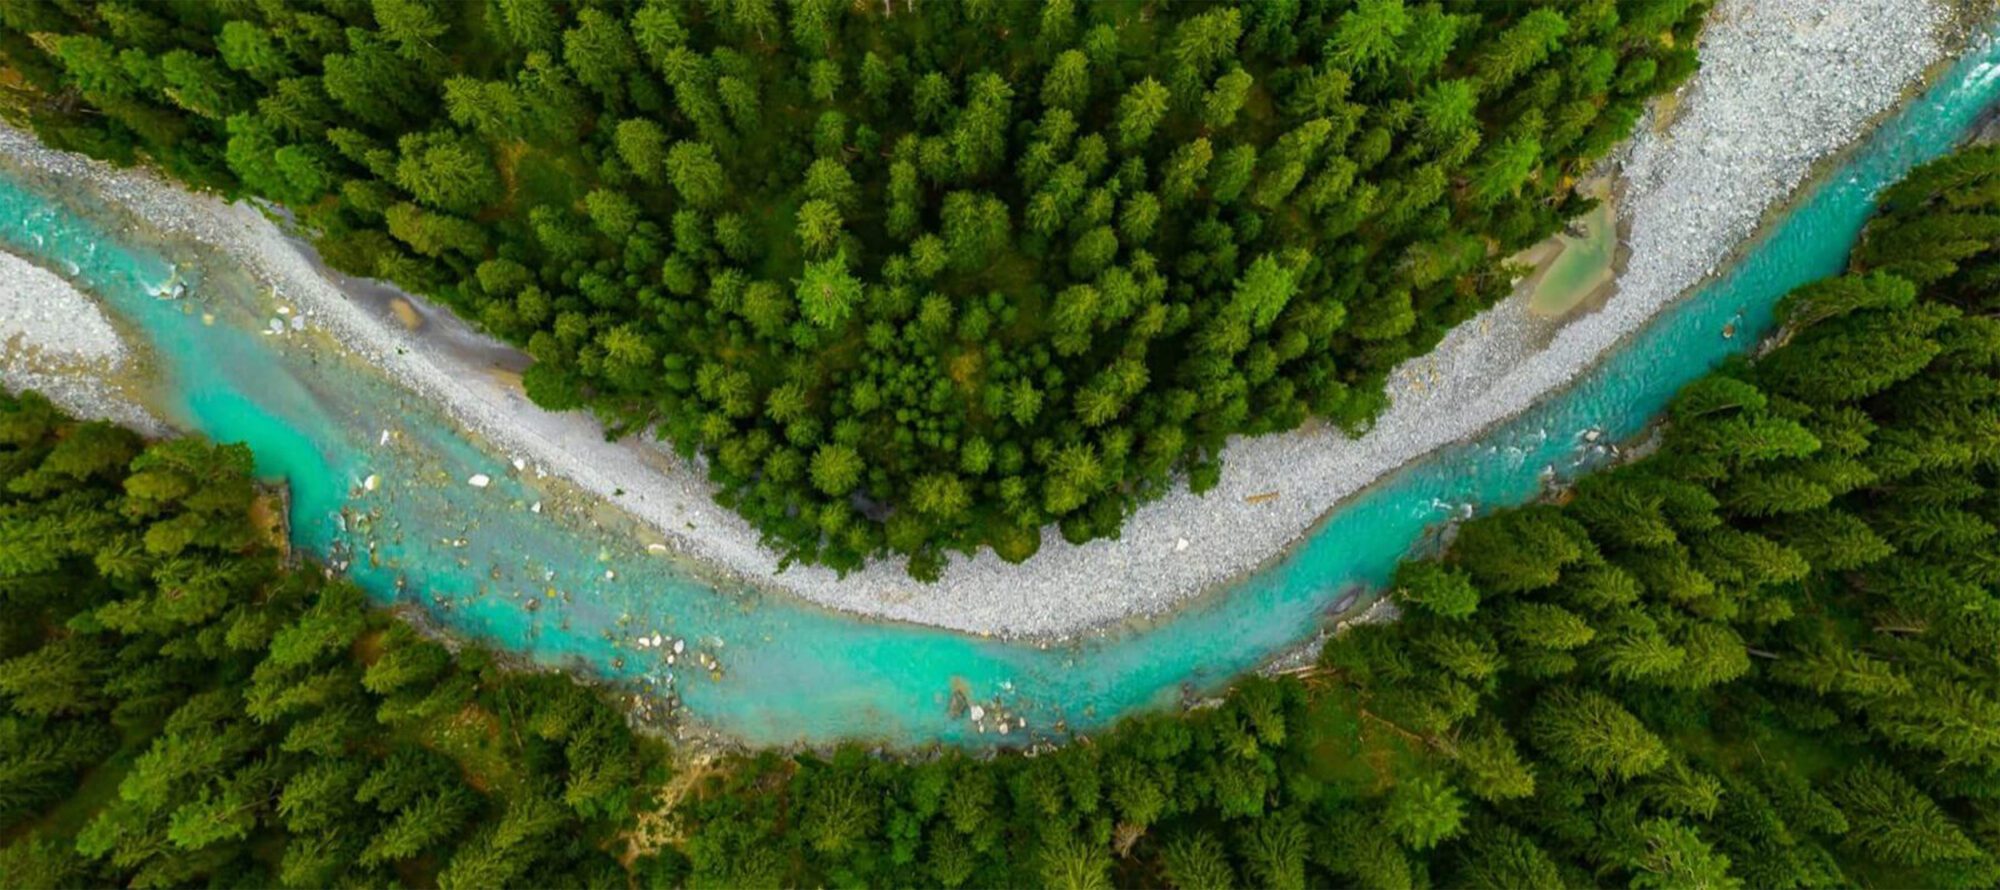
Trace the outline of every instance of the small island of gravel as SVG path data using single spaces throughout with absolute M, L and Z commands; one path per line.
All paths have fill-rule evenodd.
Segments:
M 13 394 L 35 389 L 69 411 L 82 416 L 105 419 L 154 434 L 163 433 L 167 428 L 140 404 L 136 394 L 120 382 L 127 380 L 134 356 L 122 337 L 94 301 L 61 277 L 12 254 L 0 250 L 0 385 Z

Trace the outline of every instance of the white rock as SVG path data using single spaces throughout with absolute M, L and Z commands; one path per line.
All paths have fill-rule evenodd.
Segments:
M 470 486 L 483 489 L 487 487 L 491 484 L 491 477 L 482 473 L 476 473 L 469 477 L 467 482 Z
M 978 705 L 974 705 L 970 707 L 969 716 L 973 721 L 978 721 L 983 720 L 985 713 L 984 707 Z
M 373 492 L 379 487 L 380 479 L 378 475 L 374 474 L 370 474 L 363 480 L 363 487 L 365 491 Z
M 1702 68 L 1684 88 L 1671 126 L 1641 125 L 1627 156 L 1628 197 L 1619 210 L 1631 229 L 1631 261 L 1610 304 L 1566 329 L 1541 360 L 1529 361 L 1515 347 L 1524 342 L 1517 314 L 1496 311 L 1467 322 L 1434 351 L 1399 370 L 1393 406 L 1368 437 L 1343 444 L 1335 434 L 1270 436 L 1231 442 L 1221 486 L 1203 499 L 1179 491 L 1129 519 L 1122 540 L 1069 548 L 1047 530 L 1041 554 L 1022 567 L 1003 563 L 990 553 L 955 561 L 934 595 L 890 600 L 880 594 L 907 586 L 900 566 L 881 560 L 845 579 L 803 566 L 778 584 L 828 606 L 975 632 L 1063 633 L 1192 596 L 1251 569 L 1296 537 L 1338 501 L 1420 451 L 1436 448 L 1545 395 L 1726 257 L 1819 158 L 1850 142 L 1942 53 L 1935 43 L 1945 4 L 1930 0 L 1721 0 L 1702 38 Z M 352 305 L 322 284 L 256 212 L 214 210 L 117 172 L 105 173 L 123 189 L 186 212 L 151 214 L 165 222 L 230 231 L 222 246 L 267 257 L 322 327 L 357 330 Z M 697 473 L 656 485 L 626 483 L 649 520 L 688 541 L 687 550 L 748 574 L 769 575 L 773 560 L 747 524 L 714 504 Z M 608 497 L 611 481 L 641 472 L 594 434 L 564 437 L 567 428 L 535 424 L 471 399 L 464 405 L 476 427 L 537 463 Z M 419 355 L 384 349 L 375 357 L 432 395 L 457 388 Z M 29 165 L 45 153 L 14 130 L 0 130 L 0 149 Z M 1266 490 L 1282 478 L 1289 495 L 1277 505 L 1245 509 L 1240 497 Z M 1200 558 L 1156 559 L 1159 550 L 1175 550 L 1180 536 L 1204 538 Z
M 1189 547 L 1190 543 L 1188 539 L 1184 537 L 1177 539 L 1175 546 L 1175 552 L 1183 552 Z
M 540 514 L 542 511 L 542 503 L 538 501 L 532 504 L 530 508 L 531 513 Z

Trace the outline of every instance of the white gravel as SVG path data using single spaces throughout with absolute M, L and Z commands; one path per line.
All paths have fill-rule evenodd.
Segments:
M 94 301 L 61 277 L 12 253 L 0 251 L 0 382 L 11 392 L 36 389 L 76 416 L 114 420 L 154 434 L 165 427 L 111 382 L 131 357 L 124 341 Z
M 1756 228 L 1761 215 L 1794 193 L 1816 162 L 1853 142 L 1944 54 L 1945 13 L 1928 0 L 1723 0 L 1715 9 L 1701 49 L 1703 68 L 1682 91 L 1677 118 L 1661 134 L 1644 124 L 1630 149 L 1622 222 L 1629 226 L 1631 259 L 1606 307 L 1566 326 L 1541 350 L 1547 328 L 1529 315 L 1525 298 L 1510 299 L 1453 331 L 1432 354 L 1406 363 L 1391 380 L 1392 406 L 1369 433 L 1354 440 L 1324 428 L 1231 442 L 1219 486 L 1201 498 L 1180 489 L 1137 510 L 1118 539 L 1074 547 L 1048 532 L 1038 556 L 1016 567 L 989 554 L 954 561 L 941 584 L 925 589 L 897 577 L 897 566 L 873 566 L 835 586 L 825 573 L 802 573 L 804 595 L 839 608 L 983 633 L 1064 634 L 1170 608 L 1244 574 L 1290 545 L 1339 502 L 1413 459 L 1512 417 L 1596 362 L 1608 349 L 1717 268 Z M 1276 499 L 1245 500 L 1276 490 Z
M 1324 428 L 1231 443 L 1221 484 L 1203 498 L 1181 490 L 1142 508 L 1129 520 L 1121 539 L 1071 547 L 1050 530 L 1037 557 L 1018 567 L 987 553 L 954 561 L 938 585 L 912 583 L 895 562 L 880 561 L 841 580 L 828 570 L 798 566 L 782 573 L 746 522 L 715 504 L 698 471 L 645 444 L 604 442 L 599 427 L 585 415 L 543 413 L 466 357 L 464 329 L 431 310 L 424 338 L 349 299 L 252 208 L 186 193 L 142 172 L 117 170 L 42 149 L 27 136 L 0 128 L 0 149 L 53 169 L 87 175 L 150 220 L 222 247 L 376 364 L 441 403 L 489 439 L 625 507 L 665 533 L 685 552 L 727 570 L 837 609 L 985 634 L 1055 637 L 1162 611 L 1241 575 L 1283 550 L 1342 500 L 1416 457 L 1511 417 L 1567 381 L 1722 263 L 1754 231 L 1762 214 L 1795 192 L 1814 162 L 1849 144 L 1943 53 L 1943 12 L 1930 0 L 1721 0 L 1703 42 L 1704 67 L 1681 96 L 1677 119 L 1660 135 L 1646 127 L 1630 149 L 1622 214 L 1630 232 L 1631 261 L 1606 307 L 1565 327 L 1540 351 L 1547 329 L 1526 314 L 1525 300 L 1509 300 L 1451 333 L 1433 354 L 1407 363 L 1391 380 L 1392 405 L 1369 434 L 1352 440 Z
M 32 351 L 53 359 L 116 367 L 125 361 L 126 349 L 116 330 L 91 299 L 56 274 L 13 254 L 0 251 L 0 343 L 24 352 Z

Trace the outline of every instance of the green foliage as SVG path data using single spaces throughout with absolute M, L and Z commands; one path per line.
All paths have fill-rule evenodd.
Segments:
M 1564 766 L 1604 777 L 1627 779 L 1653 772 L 1666 762 L 1667 752 L 1664 743 L 1613 698 L 1593 691 L 1574 693 L 1559 689 L 1544 696 L 1536 706 L 1529 724 L 1531 737 L 1548 758 Z
M 1412 776 L 1397 784 L 1388 797 L 1384 811 L 1386 827 L 1413 850 L 1428 850 L 1459 833 L 1464 815 L 1464 803 L 1448 784 L 1434 777 Z
M 801 314 L 819 328 L 832 328 L 850 315 L 861 298 L 862 285 L 847 272 L 845 255 L 837 255 L 827 260 L 807 266 L 802 278 L 798 281 L 796 295 Z
M 1399 566 L 1392 588 L 1400 601 L 1413 604 L 1442 618 L 1463 619 L 1473 615 L 1479 603 L 1479 591 L 1466 576 L 1439 563 L 1426 561 L 1412 561 Z
M 894 3 L 782 2 L 313 0 L 299 3 L 13 4 L 0 19 L 0 66 L 23 73 L 15 106 L 50 142 L 126 161 L 145 157 L 189 182 L 286 203 L 340 269 L 422 291 L 526 349 L 537 362 L 523 385 L 546 408 L 591 407 L 618 429 L 658 429 L 684 451 L 702 451 L 723 497 L 791 558 L 840 566 L 898 554 L 931 572 L 948 552 L 993 546 L 1018 559 L 1031 532 L 1055 524 L 1074 540 L 1113 536 L 1129 509 L 1186 478 L 1200 488 L 1229 436 L 1289 429 L 1315 415 L 1353 427 L 1380 409 L 1383 375 L 1496 298 L 1500 258 L 1559 229 L 1565 184 L 1621 138 L 1645 102 L 1687 73 L 1701 4 L 1540 5 L 1416 3 Z M 868 473 L 839 488 L 735 458 L 761 442 L 810 440 L 842 428 Z M 916 510 L 944 473 L 959 474 L 963 509 Z M 885 509 L 856 512 L 838 529 L 796 518 L 838 511 L 856 491 Z M 964 470 L 957 443 L 975 439 L 1011 459 Z M 802 416 L 755 407 L 787 385 L 804 391 Z M 1051 311 L 1086 291 L 1098 299 L 1071 315 Z M 1097 455 L 1088 485 L 1073 477 L 1082 453 Z M 496 261 L 522 273 L 489 281 Z
M 618 873 L 610 838 L 644 802 L 640 776 L 665 769 L 602 699 L 559 676 L 514 674 L 469 653 L 456 657 L 386 613 L 368 608 L 359 590 L 312 567 L 285 568 L 249 522 L 256 497 L 247 451 L 187 438 L 146 446 L 124 430 L 64 420 L 40 396 L 0 397 L 0 552 L 18 551 L 0 566 L 0 782 L 0 869 L 10 886 L 188 885 L 329 886 L 334 884 L 484 886 Z M 87 523 L 93 532 L 62 540 L 17 533 L 51 519 Z M 65 597 L 17 595 L 30 578 L 61 584 Z M 536 736 L 528 728 L 559 710 L 572 728 Z M 417 700 L 447 703 L 444 709 L 411 708 Z M 550 798 L 541 789 L 566 785 L 570 793 Z
M 1405 564 L 1388 592 L 1401 619 L 1351 628 L 1330 642 L 1308 679 L 1246 679 L 1213 707 L 1137 716 L 1082 744 L 976 760 L 952 750 L 921 758 L 880 758 L 856 749 L 732 760 L 676 808 L 677 848 L 641 859 L 632 870 L 663 885 L 1993 887 L 2000 683 L 2000 151 L 1973 149 L 1913 172 L 1867 229 L 1853 273 L 1803 289 L 1787 304 L 1782 345 L 1687 388 L 1673 404 L 1658 451 L 1578 486 L 1571 499 L 1507 510 L 1463 524 L 1438 559 Z M 103 426 L 73 425 L 38 398 L 0 399 L 0 871 L 26 885 L 436 883 L 443 886 L 621 883 L 606 848 L 632 818 L 651 762 L 615 712 L 557 675 L 517 676 L 454 657 L 365 607 L 353 590 L 277 566 L 246 519 L 255 491 L 242 450 L 188 440 L 150 445 Z M 1161 38 L 1187 74 L 1162 73 L 1168 110 L 1146 143 L 1163 206 L 1257 214 L 1259 195 L 1303 187 L 1274 176 L 1323 139 L 1359 150 L 1376 124 L 1363 112 L 1352 133 L 1273 135 L 1259 149 L 1222 135 L 1280 107 L 1337 111 L 1349 95 L 1375 95 L 1377 70 L 1421 79 L 1468 47 L 1450 70 L 1478 78 L 1482 96 L 1532 74 L 1565 40 L 1622 26 L 1690 38 L 1688 3 L 1567 5 L 1492 24 L 1394 0 L 1348 6 L 1303 36 L 1284 7 L 1203 9 L 1165 17 Z M 934 70 L 909 79 L 919 120 L 937 125 L 889 148 L 917 185 L 914 204 L 946 211 L 925 273 L 891 282 L 836 247 L 832 261 L 786 247 L 786 272 L 825 276 L 838 296 L 790 298 L 775 279 L 721 281 L 714 312 L 796 343 L 860 326 L 862 343 L 908 356 L 915 343 L 980 368 L 998 357 L 956 337 L 1025 323 L 1004 298 L 947 299 L 949 286 L 1034 248 L 1014 235 L 1005 190 L 967 181 L 965 169 L 992 163 L 988 143 L 1025 101 L 987 79 L 961 90 Z M 1252 351 L 1259 326 L 1324 325 L 1314 262 L 1176 222 L 1154 236 L 1201 247 L 1207 328 L 1189 334 L 1187 357 Z M 686 43 L 709 30 L 838 56 L 842 31 L 826 7 L 799 7 L 785 30 L 775 6 L 654 4 L 635 14 L 628 38 L 674 89 L 650 98 L 621 70 L 622 102 L 670 101 L 700 127 L 710 63 Z M 992 413 L 1024 427 L 1072 408 L 1106 427 L 1175 378 L 1116 349 L 1066 385 L 1057 374 L 993 380 Z M 709 360 L 687 375 L 702 401 L 728 419 L 768 414 L 790 440 L 825 402 L 916 411 L 880 382 L 851 390 L 814 386 L 794 365 L 762 383 L 746 368 Z M 1026 324 L 1046 325 L 1050 355 L 1095 356 L 1101 336 L 1139 318 L 1148 289 L 1174 288 L 1134 259 L 1061 283 Z M 1091 181 L 1132 159 L 1114 158 L 1105 132 L 1037 136 L 1075 149 L 1019 162 L 1068 191 L 1033 239 L 1114 226 L 1123 193 Z M 1199 112 L 1232 48 L 1261 51 L 1312 36 L 1333 44 L 1299 85 L 1261 96 L 1277 80 L 1253 54 L 1251 98 L 1215 131 L 1216 150 L 1153 145 Z M 909 464 L 899 504 L 932 529 L 977 526 L 985 476 L 1011 438 L 955 440 L 947 462 Z M 845 506 L 897 454 L 865 450 L 866 436 L 799 434 L 800 483 Z M 1046 513 L 1080 510 L 1122 476 L 1096 441 L 1049 441 L 1049 475 L 1034 489 Z M 1120 36 L 1049 4 L 1015 31 L 1053 58 L 1072 41 L 1094 77 L 1117 67 Z M 420 12 L 384 4 L 394 33 L 349 49 L 393 72 L 438 25 Z M 226 70 L 280 77 L 310 54 L 227 35 Z M 91 36 L 64 38 L 70 71 L 104 98 L 120 75 Z M 468 268 L 484 292 L 511 297 L 554 286 L 492 256 Z M 549 48 L 550 6 L 498 3 L 510 41 Z M 1613 58 L 1598 79 L 1652 84 L 1671 60 Z M 690 264 L 721 224 L 691 210 L 672 240 Z M 629 321 L 573 332 L 645 358 Z M 808 201 L 857 201 L 840 177 L 821 165 Z M 167 34 L 138 13 L 107 34 L 153 45 Z M 1078 108 L 1106 113 L 1114 90 L 1094 80 Z M 466 689 L 429 714 L 408 700 L 434 689 Z M 1002 5 L 961 11 L 982 27 L 1021 13 Z M 688 150 L 692 166 L 736 160 L 714 148 Z M 240 100 L 225 88 L 189 100 L 221 107 Z M 764 211 L 745 206 L 733 225 L 765 226 Z M 1070 190 L 1056 168 L 1073 163 L 1086 180 Z M 1417 126 L 1452 109 L 1409 108 Z M 618 33 L 582 41 L 617 52 Z M 567 209 L 540 222 L 559 237 Z
M 1499 512 L 1462 525 L 1442 555 L 1400 566 L 1387 593 L 1401 618 L 1352 627 L 1332 639 L 1307 677 L 1246 678 L 1210 707 L 1133 717 L 1085 742 L 976 759 L 955 750 L 891 757 L 861 749 L 733 756 L 674 807 L 679 840 L 621 874 L 606 845 L 644 809 L 657 762 L 600 700 L 557 675 L 511 675 L 448 653 L 311 572 L 281 572 L 242 521 L 253 497 L 246 454 L 189 440 L 148 446 L 109 427 L 71 425 L 37 397 L 0 402 L 0 789 L 0 866 L 17 883 L 508 884 L 813 885 L 1296 887 L 1343 886 L 1990 887 L 2000 878 L 1993 847 L 2000 754 L 1994 503 L 2000 358 L 1985 335 L 1989 296 L 1943 276 L 1913 291 L 1879 276 L 1828 282 L 1801 293 L 1790 342 L 1687 388 L 1673 404 L 1658 451 L 1584 483 L 1567 499 Z M 1877 387 L 1854 388 L 1836 366 L 1822 388 L 1799 376 L 1789 350 L 1897 367 L 1852 346 L 1889 329 L 1917 333 L 1922 364 Z M 997 459 L 966 443 L 957 461 L 916 481 L 910 509 L 939 524 L 967 522 L 969 482 Z M 799 421 L 819 394 L 789 380 L 762 393 L 720 367 L 701 376 L 725 406 Z M 803 478 L 830 499 L 851 499 L 873 466 L 849 436 L 813 442 Z M 176 560 L 257 567 L 188 600 L 156 596 L 188 576 L 155 571 Z M 1819 486 L 1810 509 L 1778 510 L 1741 495 L 1746 481 L 1779 477 Z M 1102 478 L 1105 455 L 1079 447 L 1061 456 L 1064 484 L 1087 492 Z M 1071 293 L 1055 315 L 1095 320 L 1116 284 Z M 1958 157 L 1914 173 L 1911 182 L 1977 182 Z M 1892 207 L 1869 228 L 1871 242 L 1928 218 Z M 1983 209 L 1986 192 L 1948 185 L 1925 202 Z M 1958 254 L 1959 275 L 1991 270 L 2000 240 Z M 1109 371 L 1086 389 L 1127 392 L 1129 371 Z M 76 598 L 21 594 L 54 577 Z M 524 287 L 498 264 L 481 273 L 500 289 Z M 167 648 L 177 638 L 227 642 L 211 649 Z

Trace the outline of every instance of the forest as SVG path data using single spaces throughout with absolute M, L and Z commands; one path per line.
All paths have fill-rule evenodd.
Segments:
M 631 730 L 613 704 L 558 674 L 514 672 L 474 649 L 442 646 L 311 565 L 287 563 L 265 533 L 245 451 L 189 439 L 148 444 L 112 426 L 69 422 L 34 395 L 0 403 L 0 871 L 12 886 L 332 885 L 753 887 L 866 885 L 1108 887 L 1994 887 L 2000 874 L 2000 293 L 2000 147 L 1974 147 L 1920 168 L 1886 193 L 1844 273 L 1788 295 L 1772 349 L 1687 386 L 1672 403 L 1652 452 L 1530 505 L 1459 524 L 1440 554 L 1404 563 L 1388 591 L 1403 617 L 1336 635 L 1309 671 L 1246 679 L 1208 706 L 1130 718 L 1104 734 L 1040 752 L 747 751 L 678 775 L 666 746 Z
M 315 566 L 287 564 L 265 518 L 276 508 L 251 480 L 249 450 L 187 438 L 149 445 L 121 427 L 67 420 L 31 392 L 0 401 L 0 748 L 0 885 L 15 888 L 102 886 L 611 886 L 649 868 L 613 843 L 643 803 L 639 789 L 669 768 L 659 744 L 635 736 L 621 710 L 561 674 L 512 672 L 480 650 L 447 648 Z
M 1134 506 L 1176 485 L 1211 488 L 1226 439 L 1324 422 L 1359 431 L 1382 409 L 1388 371 L 1509 291 L 1509 257 L 1590 206 L 1571 186 L 1632 129 L 1646 101 L 1690 75 L 1704 0 L 1275 0 L 1253 3 L 768 0 L 351 0 L 110 3 L 0 1 L 5 107 L 52 145 L 127 163 L 150 162 L 187 183 L 283 205 L 333 266 L 430 296 L 533 356 L 525 390 L 549 409 L 589 407 L 615 435 L 658 435 L 705 467 L 720 495 L 788 559 L 849 570 L 878 555 L 901 559 L 915 578 L 936 579 L 953 552 L 1031 558 L 1052 525 L 1071 543 L 1115 535 Z

